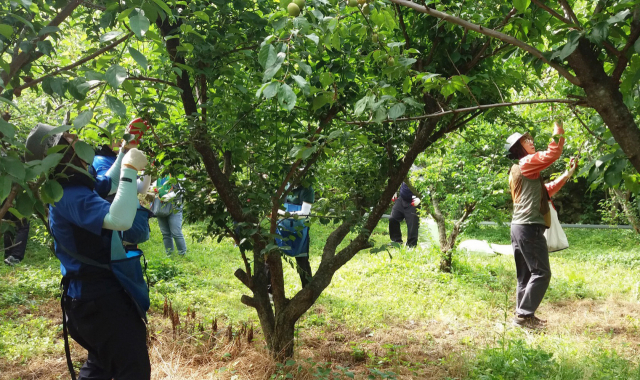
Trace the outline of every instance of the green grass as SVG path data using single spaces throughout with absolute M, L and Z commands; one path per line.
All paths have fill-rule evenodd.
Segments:
M 298 324 L 299 333 L 314 334 L 323 339 L 339 328 L 364 337 L 358 341 L 346 341 L 342 344 L 355 362 L 362 361 L 372 370 L 400 367 L 414 371 L 418 376 L 432 366 L 439 367 L 454 378 L 495 379 L 593 379 L 640 378 L 637 361 L 639 314 L 620 318 L 628 335 L 602 333 L 597 320 L 580 331 L 561 326 L 540 335 L 505 327 L 514 307 L 515 271 L 512 257 L 456 254 L 452 274 L 441 273 L 438 269 L 439 250 L 427 247 L 412 250 L 398 249 L 376 253 L 362 252 L 336 273 L 331 284 Z M 206 325 L 215 318 L 229 322 L 258 321 L 255 312 L 238 301 L 247 290 L 232 274 L 243 264 L 237 249 L 228 238 L 219 243 L 208 239 L 199 243 L 189 238 L 187 257 L 165 255 L 157 225 L 152 222 L 152 240 L 143 245 L 148 266 L 153 311 L 161 311 L 166 296 L 179 311 L 195 310 Z M 640 239 L 629 230 L 587 230 L 567 229 L 570 249 L 551 255 L 553 278 L 542 308 L 546 314 L 583 301 L 638 303 L 640 281 Z M 22 363 L 38 356 L 63 356 L 55 299 L 58 295 L 59 262 L 42 246 L 30 242 L 25 262 L 14 268 L 0 267 L 0 362 Z M 420 324 L 436 323 L 453 331 L 446 345 L 428 329 L 408 337 L 408 343 L 383 345 L 382 352 L 374 352 L 366 347 L 376 336 L 413 322 Z M 485 227 L 468 231 L 463 238 L 481 239 L 500 244 L 509 244 L 509 228 Z M 311 231 L 311 263 L 314 270 L 319 264 L 319 253 L 330 231 L 330 226 L 314 225 Z M 411 344 L 423 345 L 426 351 L 436 346 L 445 351 L 440 359 L 407 359 L 402 352 Z M 285 265 L 286 292 L 290 296 L 300 289 L 298 274 L 289 265 Z M 375 229 L 373 238 L 380 244 L 388 242 L 385 220 Z M 203 226 L 193 225 L 184 227 L 185 234 L 197 236 Z M 423 227 L 421 241 L 428 239 Z M 42 305 L 49 305 L 45 313 Z

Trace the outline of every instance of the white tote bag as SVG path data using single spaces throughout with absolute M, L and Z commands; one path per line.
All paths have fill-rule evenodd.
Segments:
M 545 231 L 544 235 L 547 241 L 548 249 L 549 252 L 553 252 L 562 250 L 568 248 L 569 246 L 568 240 L 560 224 L 557 213 L 552 203 L 553 202 L 549 202 L 550 211 L 551 215 L 551 226 Z

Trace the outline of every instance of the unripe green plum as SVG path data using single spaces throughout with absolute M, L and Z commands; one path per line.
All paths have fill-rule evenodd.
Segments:
M 374 43 L 378 43 L 379 39 L 378 34 L 375 34 L 375 32 L 372 36 L 372 42 Z
M 349 0 L 348 2 L 348 6 L 351 7 L 356 7 L 358 5 L 358 1 L 356 0 Z
M 394 57 L 389 57 L 387 61 L 388 66 L 393 66 L 395 62 Z
M 295 2 L 291 2 L 287 7 L 288 12 L 290 16 L 295 17 L 299 16 L 300 12 L 300 8 L 299 7 Z
M 293 1 L 299 8 L 301 11 L 304 7 L 306 2 L 304 1 L 306 0 L 293 0 Z
M 362 6 L 362 13 L 365 15 L 369 15 L 370 13 L 370 8 L 368 4 L 366 4 Z

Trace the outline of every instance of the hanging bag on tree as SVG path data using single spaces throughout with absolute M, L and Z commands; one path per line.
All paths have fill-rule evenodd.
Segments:
M 568 240 L 565 233 L 562 228 L 558 218 L 558 215 L 551 201 L 549 201 L 549 206 L 551 218 L 551 224 L 549 228 L 545 231 L 544 235 L 547 241 L 548 249 L 549 252 L 553 252 L 562 250 L 568 248 L 569 246 Z

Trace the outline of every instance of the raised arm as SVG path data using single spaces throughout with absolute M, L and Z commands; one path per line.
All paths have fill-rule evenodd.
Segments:
M 122 160 L 122 167 L 119 183 L 115 197 L 103 222 L 103 228 L 113 230 L 125 231 L 131 228 L 136 212 L 138 204 L 137 193 L 137 172 L 143 169 L 147 164 L 147 159 L 144 153 L 134 148 L 127 153 Z
M 564 143 L 565 143 L 564 132 L 561 121 L 556 121 L 554 124 L 554 135 L 561 135 L 557 143 L 553 141 L 549 144 L 547 150 L 528 155 L 520 160 L 520 168 L 523 175 L 530 179 L 535 179 L 539 178 L 540 172 L 553 164 L 561 155 Z

